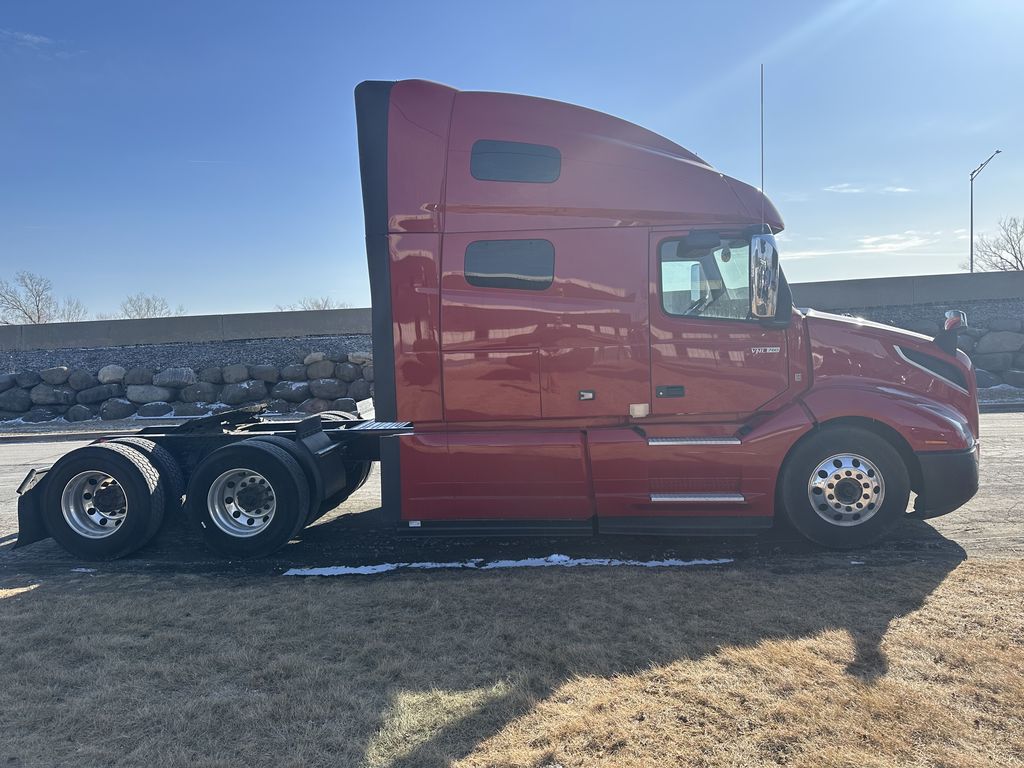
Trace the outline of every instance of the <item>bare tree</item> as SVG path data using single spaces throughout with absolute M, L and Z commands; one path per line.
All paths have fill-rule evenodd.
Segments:
M 84 321 L 89 319 L 89 313 L 83 303 L 76 298 L 69 297 L 65 297 L 57 307 L 54 317 L 55 320 L 61 322 L 77 322 Z
M 152 294 L 145 294 L 140 292 L 126 297 L 120 304 L 120 312 L 114 315 L 112 319 L 134 319 L 178 316 L 186 314 L 185 306 L 179 304 L 173 310 L 165 298 Z
M 59 301 L 53 296 L 52 283 L 48 278 L 28 271 L 18 271 L 13 282 L 0 279 L 0 318 L 4 323 L 19 324 L 41 324 L 53 322 L 73 322 L 87 319 L 88 313 L 85 307 L 78 299 L 67 297 Z
M 1000 220 L 997 234 L 991 238 L 980 236 L 975 243 L 975 264 L 980 271 L 1013 271 L 1024 270 L 1024 219 L 1013 217 Z
M 283 305 L 279 304 L 275 306 L 275 310 L 282 311 L 311 310 L 324 310 L 348 308 L 349 304 L 338 301 L 329 296 L 309 296 L 302 298 L 299 302 L 287 305 Z

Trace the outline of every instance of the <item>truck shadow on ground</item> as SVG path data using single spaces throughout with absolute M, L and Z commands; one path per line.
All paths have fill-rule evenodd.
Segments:
M 642 536 L 612 535 L 559 537 L 529 536 L 452 537 L 420 535 L 382 526 L 379 508 L 330 516 L 303 531 L 282 550 L 264 559 L 228 562 L 205 547 L 199 535 L 181 514 L 167 523 L 154 541 L 126 559 L 97 563 L 81 561 L 49 539 L 15 550 L 16 534 L 0 538 L 0 567 L 31 573 L 65 572 L 70 567 L 93 567 L 103 572 L 238 573 L 277 573 L 292 568 L 374 565 L 382 563 L 430 562 L 534 558 L 562 554 L 573 557 L 630 559 L 634 560 L 730 558 L 740 560 L 763 556 L 812 555 L 824 551 L 779 520 L 774 528 L 749 536 Z M 935 530 L 927 523 L 908 517 L 881 543 L 872 548 L 851 553 L 853 559 L 874 554 L 909 553 L 947 547 L 952 543 L 937 543 Z
M 512 594 L 490 605 L 473 605 L 473 617 L 457 611 L 450 616 L 451 624 L 479 630 L 471 659 L 458 659 L 438 646 L 429 655 L 439 663 L 430 673 L 431 687 L 454 691 L 483 690 L 507 680 L 515 681 L 504 694 L 492 697 L 462 718 L 450 723 L 412 749 L 383 763 L 390 766 L 439 766 L 470 753 L 480 744 L 579 677 L 613 678 L 636 675 L 681 661 L 696 661 L 730 648 L 753 648 L 772 641 L 808 638 L 836 629 L 848 633 L 853 652 L 845 663 L 845 673 L 871 686 L 888 673 L 888 660 L 881 644 L 891 622 L 916 610 L 966 556 L 964 551 L 932 530 L 923 543 L 934 552 L 918 558 L 888 560 L 887 566 L 860 570 L 848 560 L 825 555 L 785 558 L 780 562 L 749 564 L 733 572 L 727 568 L 695 573 L 669 575 L 646 572 L 621 584 L 612 570 L 599 574 L 573 574 L 577 577 L 554 587 L 554 594 Z M 392 692 L 391 713 L 406 687 L 399 683 Z M 688 694 L 700 699 L 705 693 L 692 689 Z M 416 630 L 412 627 L 402 627 L 399 634 Z
M 548 537 L 541 536 L 519 537 L 512 536 L 452 537 L 424 535 L 380 527 L 380 508 L 328 518 L 302 532 L 283 553 L 282 561 L 290 564 L 355 565 L 388 562 L 406 562 L 509 559 L 547 556 L 555 553 L 578 557 L 602 557 L 641 560 L 723 558 L 743 559 L 769 555 L 809 555 L 823 552 L 822 548 L 806 539 L 783 520 L 778 520 L 773 528 L 751 535 L 709 536 L 642 536 L 603 534 L 598 536 Z M 851 553 L 853 559 L 868 553 L 909 552 L 958 547 L 937 534 L 931 525 L 908 516 L 884 540 L 872 548 Z
M 698 661 L 727 649 L 757 647 L 765 642 L 809 638 L 833 629 L 848 633 L 848 652 L 836 650 L 844 672 L 871 686 L 889 671 L 882 641 L 892 621 L 917 609 L 965 557 L 964 551 L 925 524 L 914 524 L 913 548 L 887 547 L 860 554 L 867 566 L 845 554 L 815 552 L 749 558 L 724 567 L 529 569 L 482 572 L 446 572 L 307 580 L 275 579 L 261 586 L 248 578 L 195 578 L 174 587 L 147 576 L 148 598 L 117 589 L 111 576 L 102 600 L 83 600 L 89 576 L 71 594 L 51 579 L 5 606 L 20 612 L 7 631 L 21 627 L 22 641 L 0 649 L 3 670 L 16 670 L 29 638 L 46 634 L 54 611 L 93 639 L 59 638 L 48 655 L 71 668 L 86 661 L 104 687 L 69 686 L 60 705 L 62 719 L 83 724 L 68 734 L 80 756 L 114 757 L 86 714 L 94 707 L 122 711 L 122 697 L 142 695 L 137 683 L 121 680 L 126 670 L 102 669 L 107 664 L 127 664 L 137 677 L 154 657 L 160 660 L 153 700 L 127 714 L 122 732 L 160 733 L 165 742 L 183 745 L 182 759 L 228 753 L 255 766 L 274 753 L 275 764 L 410 766 L 441 766 L 466 755 L 542 704 L 557 704 L 562 691 L 582 678 L 596 679 L 598 688 L 622 677 L 648 673 L 678 662 Z M 12 714 L 10 750 L 17 749 L 19 712 L 55 706 L 41 698 L 61 682 L 58 672 L 47 668 L 45 684 L 13 685 L 0 695 L 0 708 Z M 160 755 L 161 741 L 141 740 L 128 761 L 140 764 Z M 227 709 L 237 714 L 230 734 L 197 727 Z M 260 642 L 237 653 L 223 651 L 223 640 L 259 636 Z M 111 652 L 107 635 L 115 625 L 122 652 Z M 268 745 L 267 718 L 284 744 Z M 693 686 L 683 694 L 697 699 L 708 693 Z M 196 658 L 209 658 L 196 681 Z

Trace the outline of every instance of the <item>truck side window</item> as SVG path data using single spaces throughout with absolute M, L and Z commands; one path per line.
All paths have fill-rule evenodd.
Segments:
M 556 147 L 519 142 L 490 140 L 478 140 L 472 145 L 470 171 L 476 180 L 539 183 L 551 183 L 559 179 L 561 167 L 561 153 Z
M 550 241 L 543 239 L 523 239 L 519 240 L 483 240 L 470 243 L 466 248 L 464 272 L 466 281 L 471 285 L 479 287 L 530 290 L 538 291 L 546 289 L 552 284 L 554 275 L 554 246 Z
M 660 288 L 663 308 L 669 315 L 748 320 L 750 311 L 749 288 L 749 242 L 742 239 L 722 239 L 717 247 L 687 248 L 685 240 L 667 240 L 659 246 Z

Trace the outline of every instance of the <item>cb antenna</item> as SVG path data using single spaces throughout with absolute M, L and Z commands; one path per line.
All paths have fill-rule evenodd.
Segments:
M 765 226 L 764 215 L 765 196 L 764 177 L 764 64 L 760 64 L 760 159 L 761 181 L 761 191 L 762 195 L 761 206 L 761 232 L 763 235 Z

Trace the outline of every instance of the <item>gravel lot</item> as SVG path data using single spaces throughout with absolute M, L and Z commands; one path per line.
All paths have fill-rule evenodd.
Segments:
M 0 576 L 66 573 L 73 567 L 95 567 L 104 572 L 280 573 L 287 568 L 329 565 L 357 565 L 403 561 L 546 556 L 556 552 L 576 557 L 660 558 L 731 557 L 741 560 L 767 558 L 784 562 L 787 556 L 819 556 L 841 560 L 901 561 L 911 552 L 916 556 L 965 554 L 969 557 L 1020 558 L 1024 553 L 1024 506 L 1018 490 L 1024 458 L 1024 413 L 982 414 L 982 486 L 977 496 L 958 512 L 927 522 L 907 520 L 888 541 L 868 551 L 823 554 L 783 527 L 756 537 L 704 538 L 601 537 L 595 538 L 489 539 L 414 538 L 374 529 L 374 517 L 380 501 L 379 474 L 375 471 L 365 486 L 339 510 L 320 521 L 274 557 L 254 562 L 228 563 L 207 552 L 180 523 L 169 525 L 155 542 L 128 559 L 99 565 L 79 562 L 48 540 L 13 551 L 17 528 L 15 489 L 30 467 L 49 463 L 82 443 L 73 441 L 0 442 Z

